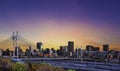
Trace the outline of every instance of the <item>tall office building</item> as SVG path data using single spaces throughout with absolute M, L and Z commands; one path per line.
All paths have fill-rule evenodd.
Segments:
M 42 51 L 42 42 L 37 42 L 37 49 L 39 49 L 39 51 Z
M 105 45 L 103 45 L 103 51 L 109 51 L 109 45 L 107 44 Z
M 69 46 L 60 46 L 61 57 L 62 56 L 67 56 L 67 55 L 68 50 L 67 52 L 68 48 L 67 47 Z
M 88 45 L 86 47 L 87 52 L 88 51 L 94 51 L 94 46 Z
M 29 48 L 29 52 L 32 56 L 34 54 L 33 51 L 33 49 L 30 45 Z
M 73 41 L 69 41 L 68 44 L 68 52 L 70 52 L 74 53 L 74 42 Z
M 94 51 L 100 51 L 100 48 L 98 47 L 94 47 Z

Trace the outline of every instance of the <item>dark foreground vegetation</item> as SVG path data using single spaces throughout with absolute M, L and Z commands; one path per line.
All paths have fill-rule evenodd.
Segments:
M 0 71 L 76 71 L 74 70 L 67 70 L 61 67 L 56 67 L 46 63 L 45 62 L 41 63 L 31 63 L 25 62 L 27 63 L 12 62 L 8 59 L 0 59 Z

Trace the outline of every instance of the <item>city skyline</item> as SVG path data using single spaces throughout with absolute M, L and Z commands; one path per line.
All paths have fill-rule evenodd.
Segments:
M 0 41 L 1 41 L 11 36 L 12 32 L 15 31 L 19 31 L 20 35 L 31 41 L 36 44 L 38 42 L 43 42 L 46 48 L 49 47 L 59 48 L 59 46 L 64 45 L 66 45 L 68 41 L 74 41 L 76 47 L 86 46 L 87 44 L 91 44 L 92 46 L 91 42 L 93 42 L 98 45 L 108 44 L 110 45 L 110 49 L 119 49 L 120 51 L 120 31 L 119 33 L 120 27 L 119 29 L 120 23 L 120 13 L 119 15 L 120 9 L 119 11 L 120 5 L 119 6 L 120 1 L 118 0 L 115 1 L 111 0 L 85 0 L 56 0 L 44 0 L 46 1 L 40 0 L 42 1 L 34 0 L 22 0 L 18 1 L 14 0 L 1 0 L 0 3 L 0 10 L 1 8 L 0 15 Z

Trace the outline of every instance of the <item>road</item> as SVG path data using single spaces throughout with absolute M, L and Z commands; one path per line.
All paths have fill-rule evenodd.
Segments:
M 68 69 L 73 69 L 77 71 L 120 71 L 120 64 L 113 64 L 107 63 L 93 62 L 84 62 L 86 61 L 83 62 L 79 61 L 67 60 L 63 59 L 65 60 L 61 59 L 41 59 L 43 60 L 39 59 L 29 59 L 31 60 L 26 59 L 25 60 L 38 63 L 41 62 L 46 62 L 54 66 L 61 67 Z
M 74 69 L 79 71 L 83 70 L 96 71 L 120 71 L 120 65 L 118 64 L 106 64 L 100 63 L 86 62 L 78 62 L 72 61 L 74 62 L 70 61 L 72 62 L 68 61 L 46 61 L 46 62 L 51 64 L 52 65 L 60 67 L 63 67 L 69 69 Z

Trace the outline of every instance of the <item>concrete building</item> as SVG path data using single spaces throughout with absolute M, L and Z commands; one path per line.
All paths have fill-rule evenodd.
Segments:
M 37 50 L 38 48 L 41 53 L 42 50 L 42 44 L 43 46 L 42 42 L 37 42 L 36 47 L 37 45 Z
M 109 45 L 107 44 L 105 45 L 103 45 L 103 51 L 109 51 Z
M 69 41 L 68 44 L 68 50 L 69 56 L 73 56 L 74 50 L 74 42 L 73 41 Z

